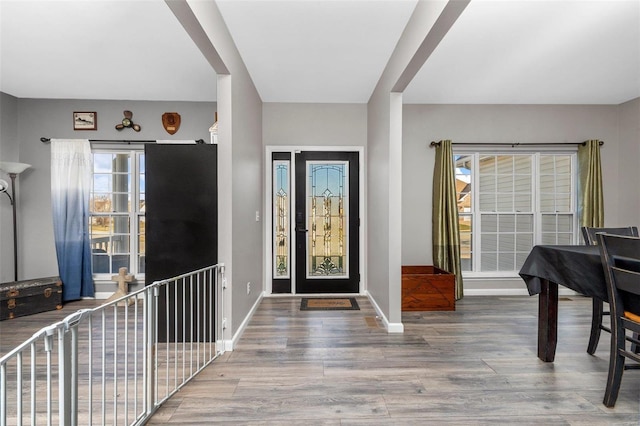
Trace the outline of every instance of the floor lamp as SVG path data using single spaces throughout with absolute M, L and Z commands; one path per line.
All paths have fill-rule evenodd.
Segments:
M 11 195 L 8 191 L 8 183 L 4 180 L 0 179 L 0 192 L 4 192 L 9 198 L 12 206 L 13 214 L 13 238 L 14 260 L 14 281 L 18 281 L 18 263 L 17 240 L 16 208 L 16 201 L 17 197 L 16 195 L 15 180 L 18 175 L 30 167 L 32 167 L 29 164 L 13 162 L 0 162 L 0 170 L 8 174 L 11 180 Z

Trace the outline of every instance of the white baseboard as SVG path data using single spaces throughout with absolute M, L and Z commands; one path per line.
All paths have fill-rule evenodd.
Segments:
M 377 303 L 370 293 L 367 290 L 366 295 L 376 311 L 378 316 L 382 321 L 384 326 L 388 333 L 404 333 L 404 325 L 401 323 L 390 323 Z
M 259 296 L 247 315 L 236 331 L 231 340 L 224 340 L 225 346 L 224 344 L 225 351 L 233 351 L 234 348 L 253 316 L 257 310 L 264 296 L 264 292 L 261 292 Z
M 114 294 L 114 292 L 95 292 L 93 298 L 87 297 L 86 299 L 106 300 Z
M 105 300 L 111 297 L 114 293 L 115 292 L 95 292 L 93 297 L 84 297 L 81 299 L 96 300 Z M 144 297 L 145 293 L 140 293 L 138 296 L 139 298 L 144 299 Z M 129 294 L 133 293 L 130 290 Z
M 526 288 L 519 289 L 511 288 L 513 289 L 500 288 L 492 289 L 486 288 L 488 289 L 464 289 L 464 296 L 530 296 Z M 574 291 L 561 286 L 559 286 L 559 295 L 568 296 L 576 295 L 579 294 Z

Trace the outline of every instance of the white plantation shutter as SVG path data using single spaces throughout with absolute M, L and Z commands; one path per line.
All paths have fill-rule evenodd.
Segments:
M 457 176 L 469 180 L 469 186 L 459 186 L 459 211 L 466 213 L 460 216 L 461 225 L 461 232 L 475 228 L 476 232 L 467 231 L 461 241 L 462 264 L 465 271 L 478 272 L 510 272 L 517 273 L 534 244 L 572 244 L 575 237 L 576 216 L 575 207 L 575 154 L 551 152 L 541 153 L 459 153 L 454 156 L 459 172 Z M 460 200 L 467 194 L 475 199 L 463 206 Z

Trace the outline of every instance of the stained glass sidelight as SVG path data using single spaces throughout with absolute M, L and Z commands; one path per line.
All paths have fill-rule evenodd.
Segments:
M 348 258 L 348 161 L 307 161 L 307 201 L 307 274 L 307 278 L 349 278 Z
M 273 184 L 273 212 L 274 224 L 273 228 L 274 254 L 274 278 L 289 278 L 290 274 L 290 258 L 289 254 L 290 240 L 289 228 L 290 190 L 290 181 L 289 177 L 290 167 L 290 162 L 287 160 L 276 160 L 273 165 L 274 169 Z

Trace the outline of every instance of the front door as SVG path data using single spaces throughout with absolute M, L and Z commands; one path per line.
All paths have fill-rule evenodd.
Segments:
M 297 293 L 359 293 L 359 152 L 334 152 L 308 151 L 295 154 L 295 211 L 293 223 L 296 236 L 295 287 Z

